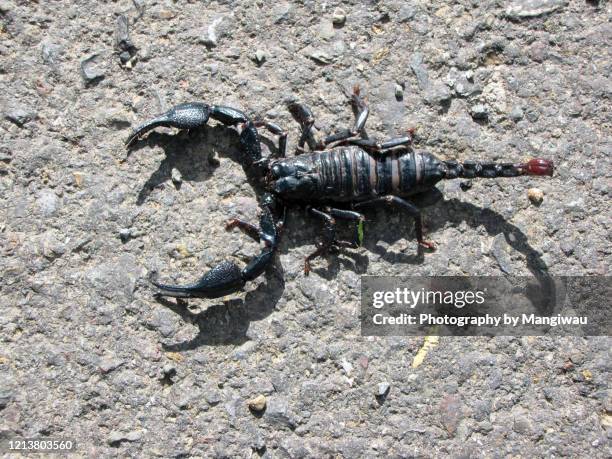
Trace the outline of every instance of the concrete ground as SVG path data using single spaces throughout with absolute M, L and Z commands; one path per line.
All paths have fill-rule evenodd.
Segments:
M 611 457 L 610 337 L 518 337 L 476 338 L 361 337 L 359 322 L 359 287 L 361 274 L 402 275 L 610 274 L 610 124 L 612 13 L 609 2 L 572 0 L 315 2 L 117 0 L 112 2 L 0 0 L 0 244 L 0 438 L 74 438 L 79 456 L 188 457 Z M 166 281 L 188 283 L 225 258 L 243 266 L 260 248 L 237 230 L 226 234 L 223 221 L 233 216 L 257 221 L 256 195 L 239 163 L 236 133 L 216 124 L 191 134 L 160 128 L 127 153 L 123 144 L 132 128 L 176 104 L 191 101 L 225 104 L 277 122 L 288 130 L 291 152 L 299 133 L 285 105 L 299 99 L 314 109 L 319 136 L 350 125 L 353 117 L 344 91 L 359 83 L 371 109 L 367 133 L 382 140 L 416 128 L 416 145 L 444 158 L 517 161 L 537 155 L 555 160 L 555 177 L 474 181 L 471 190 L 462 191 L 457 180 L 442 184 L 445 200 L 425 210 L 428 236 L 438 244 L 436 252 L 418 252 L 411 218 L 386 208 L 368 212 L 363 247 L 315 260 L 312 275 L 303 276 L 303 258 L 313 250 L 321 229 L 300 207 L 291 210 L 275 264 L 241 293 L 220 300 L 158 301 L 146 277 L 155 270 Z M 536 187 L 544 194 L 540 206 L 529 201 L 526 190 Z M 413 361 L 426 342 L 428 351 L 419 366 Z

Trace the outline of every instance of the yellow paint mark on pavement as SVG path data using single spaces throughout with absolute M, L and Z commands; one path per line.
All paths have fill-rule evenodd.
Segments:
M 420 366 L 423 362 L 426 356 L 430 349 L 438 345 L 439 341 L 439 336 L 426 336 L 423 344 L 415 356 L 412 363 L 412 368 L 416 368 Z

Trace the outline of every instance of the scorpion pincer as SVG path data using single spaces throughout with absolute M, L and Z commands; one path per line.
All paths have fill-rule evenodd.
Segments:
M 502 178 L 528 175 L 541 176 L 552 176 L 554 168 L 553 161 L 539 158 L 522 163 L 501 163 L 477 161 L 458 162 L 453 160 L 443 161 L 427 152 L 411 148 L 412 134 L 380 142 L 364 137 L 363 132 L 369 111 L 359 91 L 359 86 L 355 86 L 351 95 L 351 102 L 357 113 L 354 125 L 318 141 L 313 134 L 314 116 L 309 108 L 299 103 L 291 103 L 288 108 L 302 129 L 295 156 L 286 158 L 287 134 L 280 126 L 267 121 L 253 121 L 242 112 L 230 107 L 193 103 L 181 104 L 137 128 L 127 140 L 128 147 L 144 134 L 159 126 L 190 129 L 203 127 L 210 118 L 238 129 L 244 167 L 261 177 L 266 190 L 260 198 L 261 215 L 258 226 L 238 219 L 228 220 L 227 229 L 237 227 L 255 240 L 264 243 L 262 251 L 241 270 L 234 262 L 224 261 L 213 268 L 194 284 L 182 286 L 165 285 L 151 280 L 163 296 L 217 298 L 241 290 L 247 282 L 261 275 L 270 263 L 277 248 L 286 208 L 292 204 L 306 205 L 310 214 L 323 222 L 323 238 L 316 250 L 306 257 L 304 271 L 309 274 L 311 260 L 336 247 L 336 220 L 346 220 L 362 223 L 364 219 L 361 209 L 368 206 L 389 205 L 402 209 L 414 218 L 417 242 L 424 247 L 434 250 L 434 244 L 424 239 L 421 210 L 410 201 L 410 197 L 431 191 L 439 180 L 462 178 Z M 263 157 L 257 128 L 264 128 L 278 137 L 278 156 Z M 310 151 L 305 153 L 306 144 Z

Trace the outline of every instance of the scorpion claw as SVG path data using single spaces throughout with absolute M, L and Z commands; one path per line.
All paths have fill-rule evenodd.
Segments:
M 163 126 L 166 127 L 172 127 L 180 129 L 192 129 L 200 127 L 206 124 L 211 114 L 211 107 L 203 103 L 195 103 L 188 103 L 180 104 L 151 120 L 137 127 L 126 141 L 126 147 L 130 147 L 138 138 L 157 127 Z
M 203 298 L 218 298 L 240 290 L 246 283 L 241 270 L 232 262 L 224 261 L 213 268 L 194 284 L 185 286 L 176 286 L 157 283 L 154 276 L 150 276 L 149 281 L 160 290 L 158 296 L 164 296 L 190 298 L 196 297 Z
M 160 116 L 143 124 L 136 128 L 125 142 L 126 147 L 128 148 L 138 139 L 147 132 L 155 128 L 155 127 L 167 125 L 167 120 L 164 115 L 160 115 Z

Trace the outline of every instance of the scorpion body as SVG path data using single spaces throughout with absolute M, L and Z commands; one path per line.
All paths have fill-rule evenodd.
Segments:
M 415 232 L 419 245 L 434 250 L 434 244 L 424 239 L 421 210 L 410 201 L 409 197 L 433 191 L 436 183 L 443 179 L 515 177 L 525 175 L 552 176 L 554 168 L 552 161 L 544 159 L 533 159 L 525 163 L 504 163 L 469 161 L 463 162 L 441 160 L 427 152 L 411 148 L 412 134 L 380 142 L 364 137 L 363 132 L 369 111 L 356 86 L 350 98 L 357 115 L 354 125 L 317 142 L 313 134 L 314 118 L 311 111 L 303 104 L 293 103 L 287 107 L 302 129 L 295 156 L 286 158 L 287 134 L 277 124 L 261 120 L 254 121 L 235 108 L 197 103 L 181 104 L 137 128 L 127 141 L 128 147 L 143 134 L 158 126 L 192 129 L 202 127 L 212 118 L 226 125 L 238 128 L 244 166 L 261 177 L 266 192 L 261 196 L 260 203 L 262 210 L 258 226 L 238 219 L 232 219 L 227 222 L 227 229 L 237 227 L 255 240 L 264 243 L 263 250 L 242 269 L 232 262 L 222 262 L 213 268 L 194 284 L 183 286 L 164 285 L 152 279 L 152 283 L 166 296 L 217 298 L 240 290 L 246 283 L 262 274 L 273 258 L 284 222 L 286 207 L 294 203 L 307 204 L 310 214 L 324 222 L 323 239 L 315 251 L 306 258 L 304 270 L 307 275 L 310 271 L 310 262 L 338 245 L 335 232 L 337 218 L 362 223 L 365 217 L 358 211 L 363 207 L 374 205 L 393 205 L 405 211 L 415 219 Z M 278 157 L 262 157 L 258 128 L 264 128 L 278 137 Z M 303 152 L 307 143 L 311 152 Z
M 360 202 L 380 196 L 391 195 L 407 197 L 427 190 L 443 177 L 443 169 L 440 161 L 426 152 L 402 150 L 382 155 L 373 155 L 355 145 L 349 145 L 315 153 L 301 155 L 271 164 L 271 187 L 273 191 L 289 200 L 317 203 L 324 202 Z

